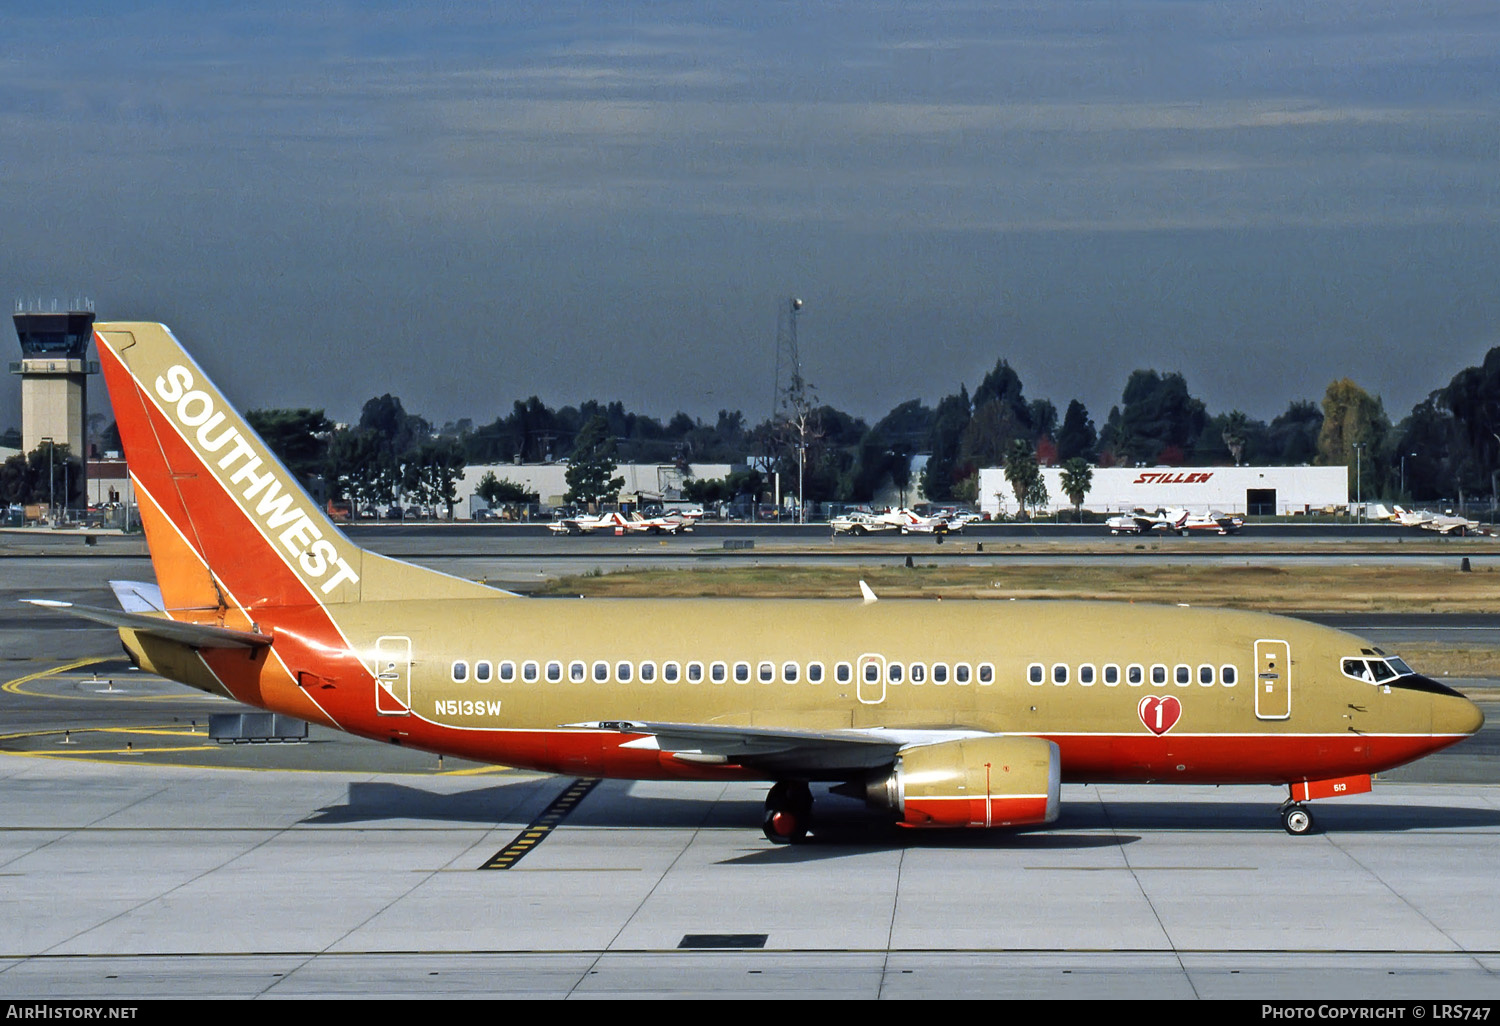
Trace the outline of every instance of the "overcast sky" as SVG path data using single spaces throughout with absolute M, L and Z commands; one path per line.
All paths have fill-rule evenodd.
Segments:
M 1214 414 L 1237 408 L 1265 420 L 1345 375 L 1382 397 L 1393 420 L 1500 341 L 1500 9 L 1494 2 L 1137 2 L 730 4 L 671 3 L 149 3 L 7 2 L 0 65 L 0 296 L 27 301 L 90 297 L 102 318 L 164 320 L 239 406 L 313 406 L 352 420 L 367 397 L 390 391 L 428 419 L 489 421 L 532 393 L 554 406 L 596 398 L 665 418 L 678 409 L 709 419 L 723 406 L 762 420 L 772 409 L 777 309 L 794 293 L 805 301 L 799 327 L 804 369 L 822 399 L 871 421 L 913 396 L 932 403 L 1007 358 L 1032 398 L 1082 399 L 1100 424 L 1135 367 L 1181 372 Z M 0 383 L 0 428 L 20 425 L 18 378 Z

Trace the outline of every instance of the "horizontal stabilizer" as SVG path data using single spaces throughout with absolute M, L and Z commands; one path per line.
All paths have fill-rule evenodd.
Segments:
M 26 599 L 27 603 L 117 628 L 127 628 L 136 632 L 200 649 L 229 648 L 249 649 L 270 645 L 273 636 L 217 626 L 176 621 L 148 613 L 105 609 L 52 600 Z
M 110 581 L 109 584 L 124 611 L 135 613 L 165 612 L 166 608 L 160 587 L 152 583 L 131 581 Z

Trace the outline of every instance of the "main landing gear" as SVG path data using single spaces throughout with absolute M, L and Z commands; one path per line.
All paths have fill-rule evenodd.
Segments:
M 1280 813 L 1284 828 L 1289 834 L 1296 836 L 1306 835 L 1313 832 L 1315 825 L 1313 817 L 1310 811 L 1306 806 L 1289 799 L 1280 806 Z
M 810 825 L 812 806 L 812 796 L 808 783 L 800 781 L 782 781 L 775 784 L 766 795 L 762 828 L 768 840 L 778 844 L 798 843 L 806 838 Z

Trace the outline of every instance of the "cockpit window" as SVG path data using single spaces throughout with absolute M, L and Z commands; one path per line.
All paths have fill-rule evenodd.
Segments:
M 1414 671 L 1403 661 L 1396 657 L 1386 658 L 1346 658 L 1342 660 L 1341 669 L 1346 676 L 1373 684 L 1385 684 L 1399 677 L 1414 676 Z

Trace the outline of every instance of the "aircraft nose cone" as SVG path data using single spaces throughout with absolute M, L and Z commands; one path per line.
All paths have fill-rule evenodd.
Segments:
M 1474 703 L 1466 699 L 1469 707 L 1466 725 L 1463 729 L 1470 734 L 1477 733 L 1482 727 L 1485 721 L 1484 715 L 1481 709 Z
M 1449 697 L 1445 696 L 1434 705 L 1434 733 L 1471 735 L 1479 731 L 1485 721 L 1484 714 L 1477 705 L 1468 699 L 1460 696 Z

